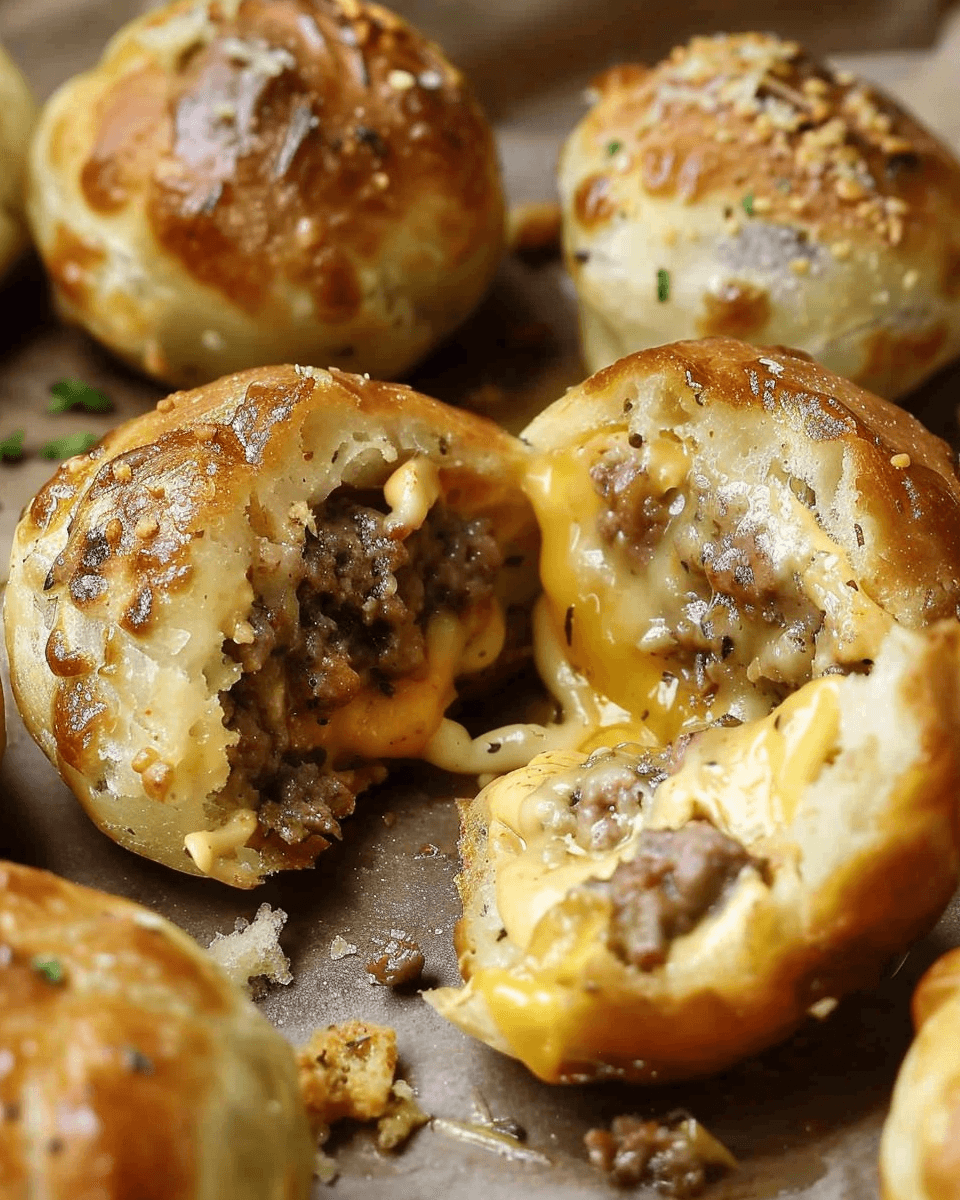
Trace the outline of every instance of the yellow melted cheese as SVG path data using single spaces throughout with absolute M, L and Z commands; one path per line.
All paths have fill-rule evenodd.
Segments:
M 790 826 L 797 818 L 803 796 L 836 751 L 840 732 L 839 677 L 831 676 L 810 682 L 765 719 L 735 728 L 708 730 L 692 745 L 680 771 L 663 782 L 627 837 L 610 852 L 589 852 L 551 829 L 551 805 L 568 805 L 572 767 L 584 760 L 582 755 L 542 755 L 525 771 L 495 782 L 484 792 L 489 814 L 489 838 L 499 919 L 523 956 L 514 967 L 482 967 L 474 971 L 463 998 L 479 995 L 514 1054 L 542 1078 L 554 1081 L 593 1037 L 597 1054 L 630 1058 L 630 1028 L 618 1029 L 611 999 L 589 982 L 605 955 L 610 916 L 608 902 L 580 886 L 589 880 L 608 880 L 620 862 L 630 859 L 644 828 L 676 828 L 695 817 L 706 817 L 750 847 L 764 837 L 789 841 Z M 753 871 L 739 886 L 764 887 Z M 557 792 L 551 800 L 550 779 L 556 780 Z M 456 1005 L 447 1014 L 456 1019 Z
M 675 646 L 670 625 L 688 599 L 686 579 L 668 529 L 645 569 L 630 560 L 622 548 L 606 543 L 597 528 L 606 506 L 590 478 L 590 470 L 608 449 L 624 446 L 625 430 L 593 435 L 574 448 L 543 457 L 528 478 L 527 487 L 542 530 L 541 574 L 555 644 L 565 630 L 570 664 L 598 691 L 646 726 L 662 744 L 670 742 L 684 729 L 705 724 L 732 710 L 744 717 L 759 716 L 757 702 L 737 671 L 710 697 L 701 696 L 670 665 Z M 765 546 L 786 595 L 796 590 L 795 576 L 799 576 L 808 601 L 826 614 L 813 662 L 814 675 L 835 663 L 852 663 L 872 658 L 893 620 L 863 592 L 850 585 L 855 574 L 844 551 L 823 532 L 813 513 L 784 486 L 766 484 L 736 486 L 767 535 Z M 655 491 L 662 494 L 678 486 L 692 469 L 688 452 L 675 436 L 661 436 L 643 448 L 643 464 Z M 777 626 L 746 632 L 771 664 L 789 647 L 789 640 Z M 754 682 L 762 672 L 759 658 L 747 663 L 745 677 Z

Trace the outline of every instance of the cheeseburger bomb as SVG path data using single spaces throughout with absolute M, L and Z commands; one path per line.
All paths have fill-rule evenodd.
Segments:
M 129 363 L 170 385 L 194 385 L 242 368 L 280 361 L 316 362 L 388 378 L 403 373 L 467 316 L 491 282 L 503 245 L 503 203 L 492 132 L 462 77 L 435 45 L 388 9 L 352 0 L 178 0 L 131 22 L 112 39 L 96 67 L 66 83 L 47 105 L 33 146 L 28 201 L 30 221 L 62 315 L 81 325 Z
M 803 348 L 830 369 L 892 400 L 914 387 L 960 351 L 960 162 L 910 116 L 866 84 L 816 63 L 797 44 L 753 33 L 696 38 L 653 68 L 622 65 L 595 82 L 595 104 L 568 139 L 561 157 L 559 183 L 563 207 L 565 256 L 579 294 L 585 361 L 593 372 L 630 352 L 678 338 L 718 335 Z

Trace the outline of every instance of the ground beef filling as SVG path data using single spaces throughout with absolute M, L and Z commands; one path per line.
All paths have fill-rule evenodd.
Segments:
M 672 1197 L 685 1198 L 698 1196 L 704 1189 L 709 1178 L 729 1169 L 731 1158 L 717 1142 L 685 1114 L 678 1114 L 675 1119 L 668 1118 L 664 1121 L 646 1120 L 630 1115 L 618 1116 L 612 1121 L 610 1130 L 592 1129 L 583 1137 L 590 1161 L 607 1174 L 611 1183 L 623 1188 L 634 1187 L 642 1183 L 652 1184 L 659 1193 Z
M 657 598 L 656 614 L 666 618 L 670 644 L 662 649 L 671 672 L 679 672 L 687 686 L 707 699 L 746 675 L 771 708 L 811 677 L 816 638 L 824 623 L 824 613 L 808 598 L 798 577 L 780 578 L 761 546 L 763 531 L 750 527 L 744 516 L 706 490 L 697 490 L 689 477 L 682 486 L 656 495 L 640 456 L 618 447 L 607 452 L 591 469 L 591 481 L 606 505 L 597 520 L 601 539 L 620 548 L 635 571 L 643 571 Z
M 745 848 L 706 821 L 695 819 L 677 830 L 647 830 L 642 833 L 633 859 L 619 863 L 609 881 L 591 886 L 601 889 L 612 900 L 613 912 L 607 946 L 623 961 L 643 970 L 651 970 L 666 961 L 671 941 L 693 929 L 708 912 L 720 903 L 743 868 L 752 861 Z
M 487 519 L 466 519 L 437 503 L 422 526 L 401 542 L 386 535 L 383 513 L 364 497 L 341 490 L 314 510 L 316 535 L 308 531 L 297 575 L 286 590 L 287 600 L 271 607 L 258 597 L 249 618 L 255 634 L 250 644 L 225 643 L 225 652 L 242 665 L 241 679 L 222 697 L 226 727 L 241 735 L 228 754 L 232 770 L 227 790 L 237 800 L 258 808 L 261 826 L 292 845 L 315 835 L 339 837 L 339 820 L 353 810 L 352 763 L 329 762 L 324 749 L 304 750 L 291 744 L 291 717 L 309 711 L 319 721 L 372 685 L 391 696 L 396 680 L 416 672 L 426 660 L 425 631 L 430 618 L 442 611 L 459 613 L 490 596 L 502 559 Z

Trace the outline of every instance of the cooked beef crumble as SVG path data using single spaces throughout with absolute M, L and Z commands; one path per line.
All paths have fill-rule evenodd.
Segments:
M 634 1187 L 641 1183 L 651 1183 L 661 1194 L 682 1199 L 699 1195 L 705 1187 L 708 1175 L 719 1174 L 733 1164 L 732 1158 L 721 1145 L 684 1114 L 678 1114 L 676 1118 L 668 1117 L 665 1121 L 645 1120 L 629 1115 L 614 1117 L 610 1130 L 592 1129 L 583 1138 L 591 1162 L 608 1175 L 610 1182 L 620 1187 Z
M 425 626 L 440 611 L 460 612 L 490 595 L 502 559 L 488 520 L 462 518 L 441 504 L 434 505 L 422 527 L 400 542 L 386 534 L 383 512 L 344 488 L 314 509 L 316 534 L 308 531 L 297 577 L 289 585 L 297 600 L 271 609 L 258 597 L 249 618 L 254 638 L 248 645 L 227 641 L 224 651 L 240 663 L 244 674 L 222 698 L 226 727 L 241 735 L 228 754 L 232 770 L 227 790 L 259 808 L 260 825 L 293 845 L 316 833 L 326 838 L 339 836 L 339 819 L 353 811 L 354 792 L 338 774 L 354 764 L 329 762 L 323 749 L 308 751 L 291 744 L 289 717 L 310 712 L 319 722 L 372 685 L 391 696 L 395 681 L 413 673 L 425 663 Z
M 752 861 L 745 848 L 706 821 L 694 820 L 676 830 L 644 830 L 633 858 L 619 863 L 609 881 L 591 886 L 602 889 L 612 900 L 613 913 L 608 945 L 618 957 L 642 970 L 649 970 L 665 962 L 671 940 L 691 930 L 713 906 L 720 902 L 745 865 Z
M 595 490 L 606 503 L 596 522 L 601 539 L 620 549 L 635 572 L 648 568 L 659 577 L 654 582 L 669 632 L 668 656 L 671 671 L 678 671 L 687 685 L 708 699 L 727 681 L 748 672 L 751 681 L 772 707 L 811 677 L 817 636 L 824 624 L 824 613 L 806 594 L 799 575 L 780 579 L 763 547 L 766 533 L 731 497 L 718 498 L 690 473 L 680 486 L 658 493 L 638 452 L 625 447 L 613 447 L 589 471 Z M 661 545 L 671 547 L 673 559 L 653 561 Z
M 644 754 L 632 762 L 606 763 L 601 758 L 597 765 L 600 769 L 587 769 L 570 802 L 577 821 L 576 837 L 579 844 L 592 851 L 608 851 L 627 836 L 643 806 L 668 773 L 665 754 Z

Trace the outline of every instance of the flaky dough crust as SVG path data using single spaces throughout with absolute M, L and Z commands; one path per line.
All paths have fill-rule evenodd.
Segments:
M 902 395 L 960 352 L 960 161 L 914 120 L 874 88 L 816 63 L 795 44 L 759 33 L 698 37 L 649 70 L 638 65 L 614 68 L 595 83 L 596 104 L 570 135 L 559 162 L 566 260 L 579 294 L 587 366 L 594 371 L 629 352 L 679 337 L 727 335 L 800 347 L 837 372 L 891 399 Z
M 32 150 L 28 202 L 31 226 L 61 311 L 135 366 L 171 386 L 194 386 L 230 372 L 271 362 L 308 361 L 395 379 L 465 318 L 491 282 L 503 246 L 503 204 L 493 135 L 466 82 L 435 44 L 380 5 L 351 0 L 177 0 L 130 23 L 112 39 L 97 67 L 65 84 L 44 109 Z
M 310 1190 L 313 1150 L 291 1048 L 189 937 L 163 918 L 134 904 L 21 865 L 0 863 L 0 1082 L 0 1175 L 6 1200 L 21 1200 L 40 1195 L 55 1200 L 92 1196 L 115 1200 L 306 1200 Z
M 636 353 L 597 373 L 539 415 L 523 434 L 537 452 L 528 485 L 543 531 L 542 579 L 558 631 L 564 631 L 572 662 L 604 692 L 636 713 L 664 708 L 657 696 L 663 670 L 681 678 L 672 711 L 682 713 L 687 694 L 711 692 L 695 682 L 694 651 L 703 651 L 707 670 L 725 678 L 706 711 L 694 703 L 691 717 L 754 716 L 776 698 L 811 674 L 868 663 L 892 622 L 915 628 L 958 614 L 960 603 L 960 488 L 953 451 L 911 415 L 819 366 L 802 353 L 719 338 L 671 344 Z M 602 533 L 605 507 L 617 512 L 626 504 L 616 535 Z M 610 461 L 627 463 L 627 473 L 611 468 L 598 484 L 596 472 Z M 645 671 L 652 681 L 648 695 L 636 683 Z
M 240 666 L 223 651 L 226 640 L 251 636 L 248 621 L 255 598 L 250 572 L 268 573 L 273 602 L 282 604 L 287 580 L 302 554 L 314 507 L 342 484 L 380 490 L 399 465 L 417 457 L 434 465 L 449 509 L 489 517 L 506 560 L 497 586 L 506 606 L 535 580 L 536 528 L 519 482 L 525 461 L 524 446 L 489 421 L 445 406 L 402 386 L 379 383 L 346 373 L 288 366 L 249 371 L 160 401 L 156 409 L 119 427 L 88 453 L 67 461 L 27 508 L 15 536 L 5 600 L 5 625 L 14 694 L 27 727 L 99 826 L 122 845 L 180 870 L 203 873 L 184 848 L 184 837 L 228 825 L 237 803 L 217 804 L 230 772 L 226 751 L 238 738 L 225 728 L 221 695 L 239 679 Z M 315 838 L 298 848 L 254 836 L 251 844 L 225 854 L 230 869 L 210 871 L 236 886 L 253 886 L 265 871 L 309 864 L 323 846 Z M 407 720 L 400 695 L 370 726 L 370 736 L 382 735 L 383 713 Z
M 464 808 L 461 891 L 465 913 L 457 934 L 464 988 L 428 993 L 430 1004 L 467 1032 L 522 1061 L 551 1083 L 607 1077 L 659 1083 L 714 1072 L 788 1035 L 810 1012 L 823 1017 L 847 991 L 876 981 L 890 959 L 931 926 L 955 890 L 959 862 L 957 800 L 960 779 L 960 626 L 946 621 L 925 634 L 893 629 L 870 675 L 814 680 L 761 722 L 704 732 L 687 747 L 677 746 L 680 768 L 657 783 L 613 845 L 598 848 L 591 830 L 577 831 L 581 790 L 590 770 L 629 769 L 639 761 L 627 745 L 586 762 L 582 753 L 552 752 L 490 785 Z M 614 946 L 612 893 L 605 890 L 617 866 L 632 859 L 644 830 L 682 829 L 689 821 L 705 819 L 750 854 L 727 891 L 688 929 L 669 940 L 663 962 L 646 968 L 625 958 Z M 613 809 L 616 794 L 600 792 Z
M 883 1200 L 955 1200 L 960 1194 L 960 1154 L 957 1131 L 960 1126 L 960 1100 L 957 1087 L 960 1080 L 960 950 L 955 949 L 942 956 L 923 977 L 914 994 L 912 1008 L 916 1036 L 901 1067 L 881 1139 L 880 1160 L 881 1192 Z

